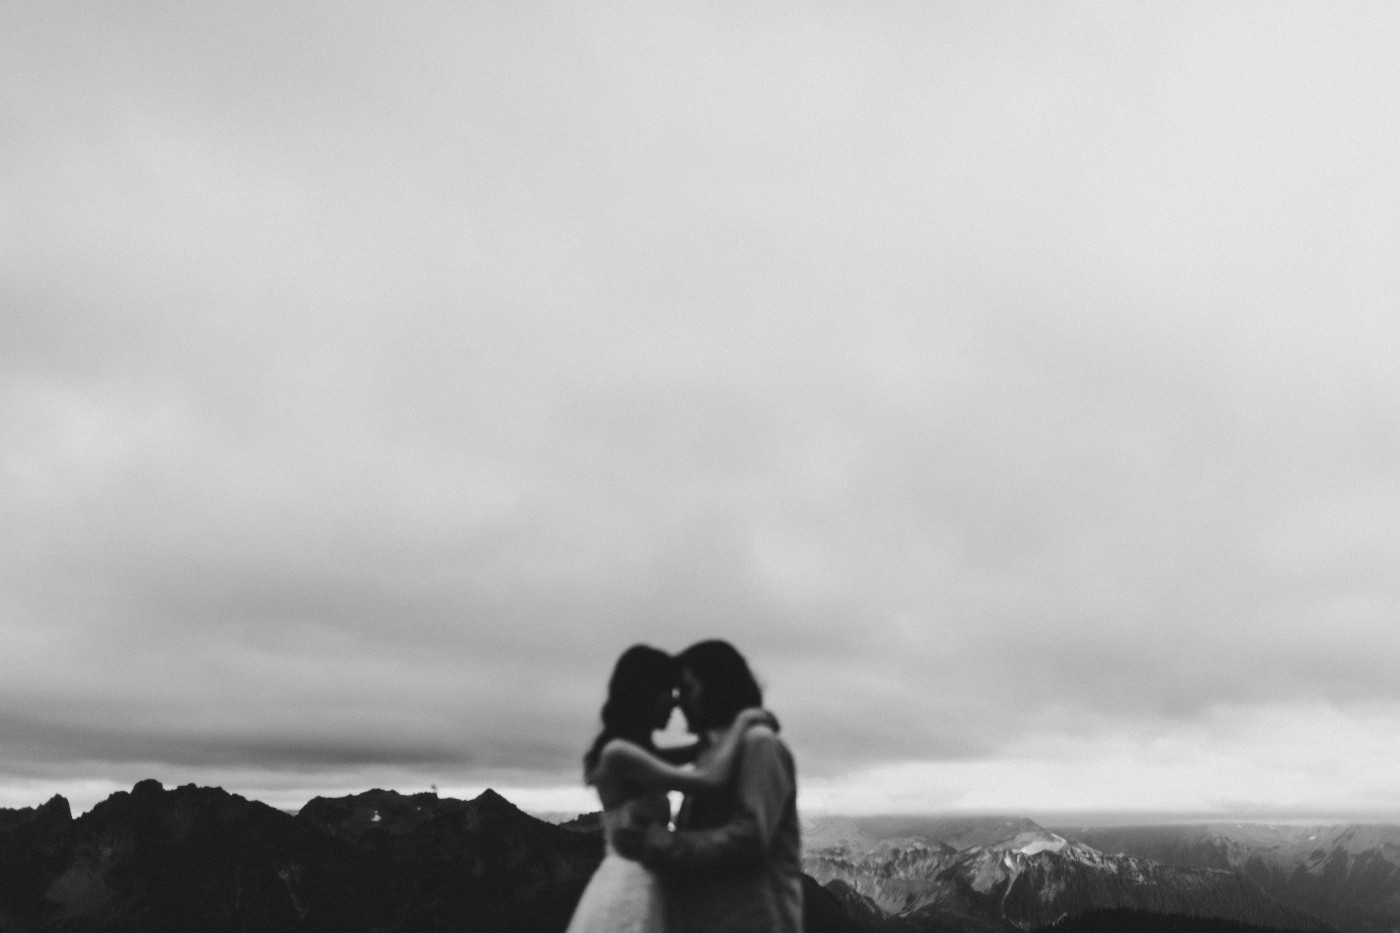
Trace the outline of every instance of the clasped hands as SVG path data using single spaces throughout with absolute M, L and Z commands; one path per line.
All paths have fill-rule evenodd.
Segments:
M 664 825 L 649 820 L 640 823 L 624 822 L 614 827 L 611 836 L 613 848 L 619 855 L 634 861 L 640 861 L 649 844 L 655 850 L 665 849 L 672 832 Z M 752 707 L 743 710 L 736 717 L 732 728 L 744 731 L 751 727 L 761 725 L 776 731 L 780 729 L 777 718 L 772 712 L 760 707 Z
M 632 861 L 641 861 L 649 840 L 654 847 L 664 847 L 670 835 L 670 830 L 664 825 L 653 821 L 634 825 L 625 824 L 614 827 L 611 838 L 613 847 L 618 854 Z

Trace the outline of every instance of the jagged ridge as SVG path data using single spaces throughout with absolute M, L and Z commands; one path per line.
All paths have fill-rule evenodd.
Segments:
M 1400 826 L 1374 825 L 1304 826 L 1272 826 L 1255 824 L 1204 824 L 1189 826 L 1119 827 L 1073 830 L 1075 837 L 1105 850 L 1127 853 L 1182 867 L 1209 867 L 1235 870 L 1285 904 L 1318 917 L 1345 933 L 1388 933 L 1400 927 Z
M 1183 869 L 1129 856 L 1111 856 L 1037 827 L 993 844 L 973 846 L 960 851 L 944 845 L 877 846 L 860 854 L 841 846 L 808 853 L 803 868 L 844 897 L 857 917 L 867 903 L 890 917 L 909 918 L 946 926 L 958 919 L 965 923 L 1009 924 L 1024 931 L 1095 909 L 1120 908 L 1225 919 L 1284 929 L 1316 929 L 1322 925 L 1313 917 L 1283 906 L 1238 872 L 1212 869 Z
M 518 930 L 562 930 L 582 889 L 601 856 L 600 840 L 536 821 L 491 791 L 469 802 L 375 790 L 348 798 L 314 800 L 295 816 L 218 789 L 189 785 L 168 791 L 155 781 L 142 781 L 129 792 L 116 793 L 76 820 L 60 797 L 35 811 L 5 811 L 0 830 L 0 928 L 71 933 L 170 931 L 265 931 L 269 933 L 360 933 L 451 928 L 496 933 Z

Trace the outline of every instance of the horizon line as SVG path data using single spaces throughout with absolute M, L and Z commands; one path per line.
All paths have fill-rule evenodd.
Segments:
M 1296 810 L 1243 808 L 1228 811 L 1154 809 L 1150 807 L 1136 808 L 1074 809 L 1031 807 L 955 809 L 848 810 L 798 806 L 802 822 L 836 819 L 871 820 L 1027 820 L 1049 830 L 1078 827 L 1095 828 L 1187 825 L 1237 824 L 1289 826 L 1400 825 L 1400 813 L 1384 811 L 1302 809 Z M 317 797 L 335 799 L 379 790 L 406 796 L 429 793 L 442 799 L 468 801 L 493 792 L 526 814 L 542 819 L 556 818 L 569 819 L 596 812 L 601 808 L 554 807 L 518 803 L 517 787 L 484 785 L 478 790 L 430 787 L 406 790 L 380 785 L 340 794 L 312 794 L 296 807 L 282 806 L 257 794 L 231 790 L 219 784 L 202 784 L 193 780 L 170 784 L 154 777 L 134 781 L 130 788 L 114 790 L 97 803 L 119 793 L 127 793 L 145 781 L 153 781 L 166 790 L 189 786 L 216 789 L 265 804 L 282 812 L 294 813 Z M 58 797 L 71 805 L 71 797 L 59 790 L 24 807 L 0 807 L 0 811 L 38 808 Z M 73 816 L 90 811 L 94 803 Z

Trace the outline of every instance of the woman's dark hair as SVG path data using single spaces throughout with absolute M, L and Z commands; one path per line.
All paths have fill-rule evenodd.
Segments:
M 650 750 L 654 749 L 652 735 L 655 725 L 657 699 L 661 694 L 674 688 L 678 673 L 676 662 L 668 653 L 650 646 L 638 644 L 627 649 L 616 662 L 608 686 L 608 697 L 601 710 L 602 729 L 583 758 L 585 781 L 596 767 L 602 748 L 613 738 L 623 738 Z
M 762 691 L 743 656 L 727 641 L 707 639 L 684 650 L 674 659 L 679 668 L 689 671 L 700 682 L 703 692 L 700 712 L 703 722 L 689 724 L 694 731 L 729 726 L 742 709 L 762 706 Z

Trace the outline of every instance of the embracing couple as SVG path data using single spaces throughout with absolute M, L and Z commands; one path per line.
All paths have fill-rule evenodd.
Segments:
M 595 787 L 601 801 L 606 853 L 576 908 L 568 933 L 801 933 L 802 896 L 794 763 L 773 716 L 762 709 L 762 693 L 743 657 L 729 643 L 712 639 L 694 645 L 675 656 L 641 644 L 628 649 L 615 664 L 602 714 L 603 728 L 584 758 L 585 781 Z M 652 733 L 664 728 L 678 703 L 697 742 L 681 748 L 657 749 Z M 670 828 L 669 790 L 684 791 L 686 800 Z

